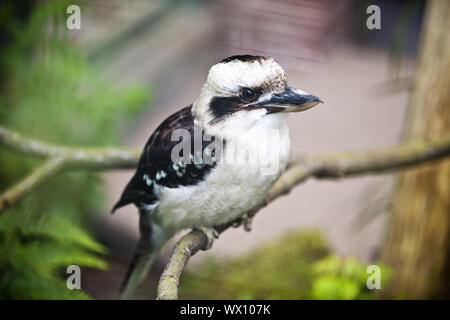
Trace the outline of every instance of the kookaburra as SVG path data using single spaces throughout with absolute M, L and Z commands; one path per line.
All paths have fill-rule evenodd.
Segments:
M 234 221 L 244 215 L 263 200 L 267 193 L 285 169 L 289 159 L 290 141 L 286 118 L 288 112 L 305 111 L 322 101 L 315 96 L 288 86 L 285 72 L 273 58 L 247 55 L 240 55 L 227 58 L 212 66 L 198 97 L 194 103 L 173 114 L 160 124 L 150 137 L 144 148 L 136 171 L 113 210 L 133 202 L 140 211 L 140 239 L 122 287 L 122 297 L 127 297 L 145 277 L 158 251 L 177 231 L 189 228 L 199 228 L 205 231 L 212 244 L 213 227 Z M 182 159 L 174 159 L 174 149 L 181 141 L 172 135 L 176 130 L 190 134 L 189 148 L 182 150 Z M 244 151 L 250 156 L 257 152 L 265 157 L 259 161 L 224 161 L 229 150 L 238 153 Z M 194 137 L 196 129 L 202 134 L 214 138 L 196 144 Z M 222 140 L 221 151 L 207 149 L 212 140 Z M 276 162 L 275 170 L 263 172 L 268 162 Z M 207 152 L 210 162 L 203 159 Z M 267 133 L 278 138 L 272 140 Z

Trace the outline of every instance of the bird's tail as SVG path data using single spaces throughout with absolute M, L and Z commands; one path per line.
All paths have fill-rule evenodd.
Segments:
M 154 232 L 152 232 L 155 226 L 152 222 L 150 217 L 150 213 L 140 211 L 140 220 L 139 224 L 140 230 L 140 238 L 136 250 L 130 263 L 124 280 L 121 286 L 120 292 L 122 300 L 130 297 L 134 291 L 145 279 L 149 271 L 160 248 L 164 245 L 168 238 L 164 232 L 158 232 L 158 236 L 156 239 Z
M 121 299 L 128 299 L 132 295 L 135 290 L 143 281 L 145 279 L 156 256 L 157 252 L 150 252 L 140 255 L 135 254 L 130 264 L 125 278 L 122 284 L 121 289 Z

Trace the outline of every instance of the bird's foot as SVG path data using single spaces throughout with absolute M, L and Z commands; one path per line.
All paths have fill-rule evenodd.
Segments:
M 213 244 L 215 239 L 218 239 L 219 235 L 219 232 L 215 229 L 212 226 L 211 228 L 205 227 L 195 227 L 192 229 L 201 231 L 206 235 L 207 241 L 205 245 L 202 249 L 203 250 L 207 250 L 211 248 Z
M 232 227 L 237 228 L 241 226 L 243 226 L 244 230 L 248 232 L 250 232 L 252 229 L 252 219 L 254 218 L 246 213 L 233 224 Z
M 247 214 L 244 215 L 243 226 L 245 231 L 250 232 L 252 229 L 252 221 L 253 217 L 251 217 Z

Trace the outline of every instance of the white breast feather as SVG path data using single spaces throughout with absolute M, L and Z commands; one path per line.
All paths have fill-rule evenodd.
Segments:
M 241 164 L 218 163 L 211 171 L 203 182 L 190 186 L 181 186 L 177 188 L 169 188 L 161 187 L 159 194 L 159 205 L 153 213 L 153 221 L 164 228 L 175 230 L 197 226 L 209 227 L 226 223 L 234 220 L 251 209 L 262 201 L 268 191 L 274 184 L 286 167 L 289 158 L 290 148 L 289 134 L 284 114 L 273 114 L 261 118 L 251 129 L 245 130 L 234 136 L 227 136 L 226 149 L 233 147 L 238 148 L 245 148 L 250 153 L 255 152 L 254 148 L 263 146 L 262 154 L 267 154 L 266 163 L 276 162 L 277 166 L 271 174 L 264 174 L 267 164 L 257 163 L 251 164 L 247 163 Z M 276 129 L 279 134 L 278 143 L 255 143 L 261 140 L 261 132 L 265 132 Z M 243 141 L 254 141 L 254 144 L 243 144 Z

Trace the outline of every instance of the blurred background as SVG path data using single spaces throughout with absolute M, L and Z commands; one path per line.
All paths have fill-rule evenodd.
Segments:
M 439 79 L 429 72 L 420 86 L 419 59 L 424 41 L 424 27 L 431 2 L 436 2 L 436 13 L 450 19 L 449 5 L 446 1 L 266 0 L 171 0 L 49 1 L 29 0 L 25 1 L 2 1 L 0 8 L 0 124 L 29 136 L 64 145 L 98 146 L 103 145 L 142 147 L 157 125 L 169 115 L 195 100 L 211 65 L 233 54 L 251 54 L 272 56 L 285 68 L 290 84 L 320 97 L 325 103 L 310 111 L 290 116 L 289 120 L 294 154 L 374 149 L 394 145 L 413 138 L 436 136 L 449 131 L 448 94 L 448 86 L 441 90 L 440 106 L 426 112 L 414 103 L 414 84 L 423 89 L 429 79 Z M 180 287 L 181 299 L 309 299 L 448 298 L 450 266 L 449 160 L 437 165 L 429 165 L 402 175 L 366 176 L 335 181 L 309 181 L 261 211 L 254 220 L 253 229 L 249 234 L 241 228 L 226 231 L 209 251 L 196 254 L 188 266 Z M 19 299 L 69 299 L 78 298 L 115 299 L 138 238 L 138 216 L 135 207 L 129 206 L 110 216 L 109 211 L 133 173 L 130 169 L 101 173 L 78 170 L 55 177 L 17 205 L 0 214 L 0 298 Z M 0 189 L 4 190 L 38 165 L 39 161 L 11 152 L 0 146 Z M 162 252 L 147 281 L 135 295 L 136 299 L 155 298 L 157 281 L 175 239 Z M 70 263 L 82 266 L 82 290 L 67 290 L 65 269 Z M 382 272 L 382 290 L 368 290 L 366 267 L 372 264 L 380 265 Z M 81 10 L 81 30 L 66 29 L 67 6 L 77 4 Z M 368 30 L 366 8 L 374 3 L 381 8 L 381 30 Z M 448 46 L 449 23 L 432 18 L 429 29 L 440 30 Z M 445 70 L 450 57 L 426 56 L 435 70 Z M 424 182 L 422 190 L 408 190 L 418 182 Z M 412 199 L 427 199 L 416 205 Z M 418 118 L 422 129 L 414 129 Z M 440 118 L 439 129 L 432 126 Z

